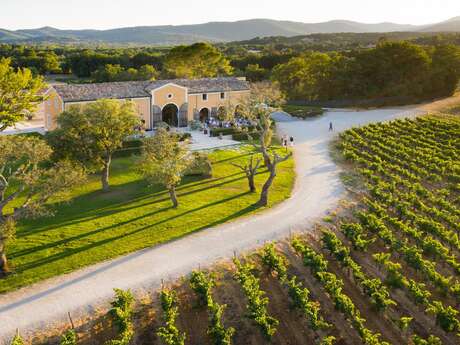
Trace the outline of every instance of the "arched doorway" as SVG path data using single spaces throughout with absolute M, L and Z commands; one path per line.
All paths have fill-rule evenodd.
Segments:
M 162 112 L 162 121 L 168 124 L 169 126 L 176 127 L 178 126 L 178 113 L 179 109 L 176 105 L 171 103 L 163 107 Z
M 209 119 L 209 110 L 208 108 L 204 108 L 200 110 L 199 114 L 199 118 L 200 122 L 204 123 L 205 122 Z

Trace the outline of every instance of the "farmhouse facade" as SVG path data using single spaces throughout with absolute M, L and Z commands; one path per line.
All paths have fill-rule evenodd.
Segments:
M 52 86 L 48 93 L 48 97 L 44 104 L 45 130 L 51 130 L 57 127 L 57 115 L 73 106 L 83 105 L 101 99 L 116 99 L 122 101 L 131 101 L 135 103 L 137 113 L 142 120 L 146 129 L 153 129 L 160 122 L 165 122 L 174 127 L 186 127 L 191 120 L 203 121 L 218 114 L 218 109 L 229 102 L 235 105 L 240 104 L 250 91 L 248 82 L 244 78 L 226 77 L 224 78 L 208 78 L 192 80 L 184 79 L 149 81 L 137 81 L 90 84 L 64 84 Z

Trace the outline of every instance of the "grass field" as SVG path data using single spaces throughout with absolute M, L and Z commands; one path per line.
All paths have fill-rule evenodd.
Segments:
M 21 222 L 18 228 L 17 239 L 11 247 L 8 254 L 15 273 L 0 281 L 0 293 L 5 292 L 54 276 L 69 272 L 88 265 L 172 240 L 193 232 L 223 223 L 259 211 L 253 205 L 258 199 L 258 194 L 248 193 L 247 181 L 243 173 L 231 164 L 234 161 L 247 159 L 251 149 L 247 147 L 239 149 L 216 151 L 210 154 L 213 165 L 213 178 L 209 179 L 187 177 L 178 189 L 179 209 L 173 209 L 167 192 L 159 186 L 149 186 L 136 172 L 136 157 L 114 159 L 111 174 L 112 191 L 105 193 L 100 191 L 100 181 L 98 176 L 92 176 L 86 184 L 72 191 L 71 202 L 55 204 L 55 216 Z M 270 206 L 280 202 L 289 197 L 295 178 L 293 171 L 294 161 L 290 159 L 279 166 L 279 172 L 270 195 Z M 255 178 L 259 188 L 266 177 L 265 171 Z

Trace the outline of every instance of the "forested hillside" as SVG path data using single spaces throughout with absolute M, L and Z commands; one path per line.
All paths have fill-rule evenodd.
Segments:
M 409 104 L 453 94 L 458 86 L 460 75 L 460 36 L 456 34 L 432 36 L 411 36 L 407 34 L 396 34 L 378 37 L 375 33 L 367 36 L 345 34 L 335 34 L 330 36 L 318 35 L 293 42 L 286 38 L 281 39 L 273 38 L 214 46 L 206 43 L 198 43 L 188 46 L 178 46 L 171 48 L 94 48 L 0 45 L 0 57 L 11 58 L 13 66 L 31 68 L 36 74 L 65 74 L 59 77 L 68 82 L 98 82 L 153 79 L 214 77 L 225 75 L 245 76 L 250 81 L 270 80 L 278 83 L 288 100 L 322 104 L 332 101 L 346 101 L 350 104 L 375 105 Z M 409 40 L 402 41 L 398 40 L 401 35 Z

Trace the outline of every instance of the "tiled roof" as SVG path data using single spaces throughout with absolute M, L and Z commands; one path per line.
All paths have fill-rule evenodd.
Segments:
M 124 98 L 147 97 L 151 94 L 145 88 L 151 83 L 147 81 L 135 81 L 131 82 L 115 82 L 91 84 L 69 84 L 55 85 L 54 88 L 63 99 L 65 102 L 94 100 L 104 98 Z
M 193 80 L 185 79 L 160 80 L 156 81 L 140 81 L 118 82 L 87 84 L 70 84 L 54 85 L 53 87 L 65 102 L 87 101 L 105 98 L 114 98 L 118 99 L 127 98 L 146 97 L 150 96 L 151 91 L 155 89 L 170 83 L 185 87 L 188 89 L 189 94 L 198 93 L 220 92 L 229 91 L 240 91 L 249 89 L 249 84 L 244 80 L 232 77 L 224 78 L 206 78 Z
M 150 90 L 153 90 L 166 84 L 171 83 L 179 85 L 187 88 L 189 94 L 198 93 L 232 91 L 240 91 L 249 89 L 249 85 L 247 81 L 238 78 L 232 77 L 223 77 L 219 78 L 214 78 L 192 79 L 181 79 L 165 80 L 153 81 L 149 87 Z

